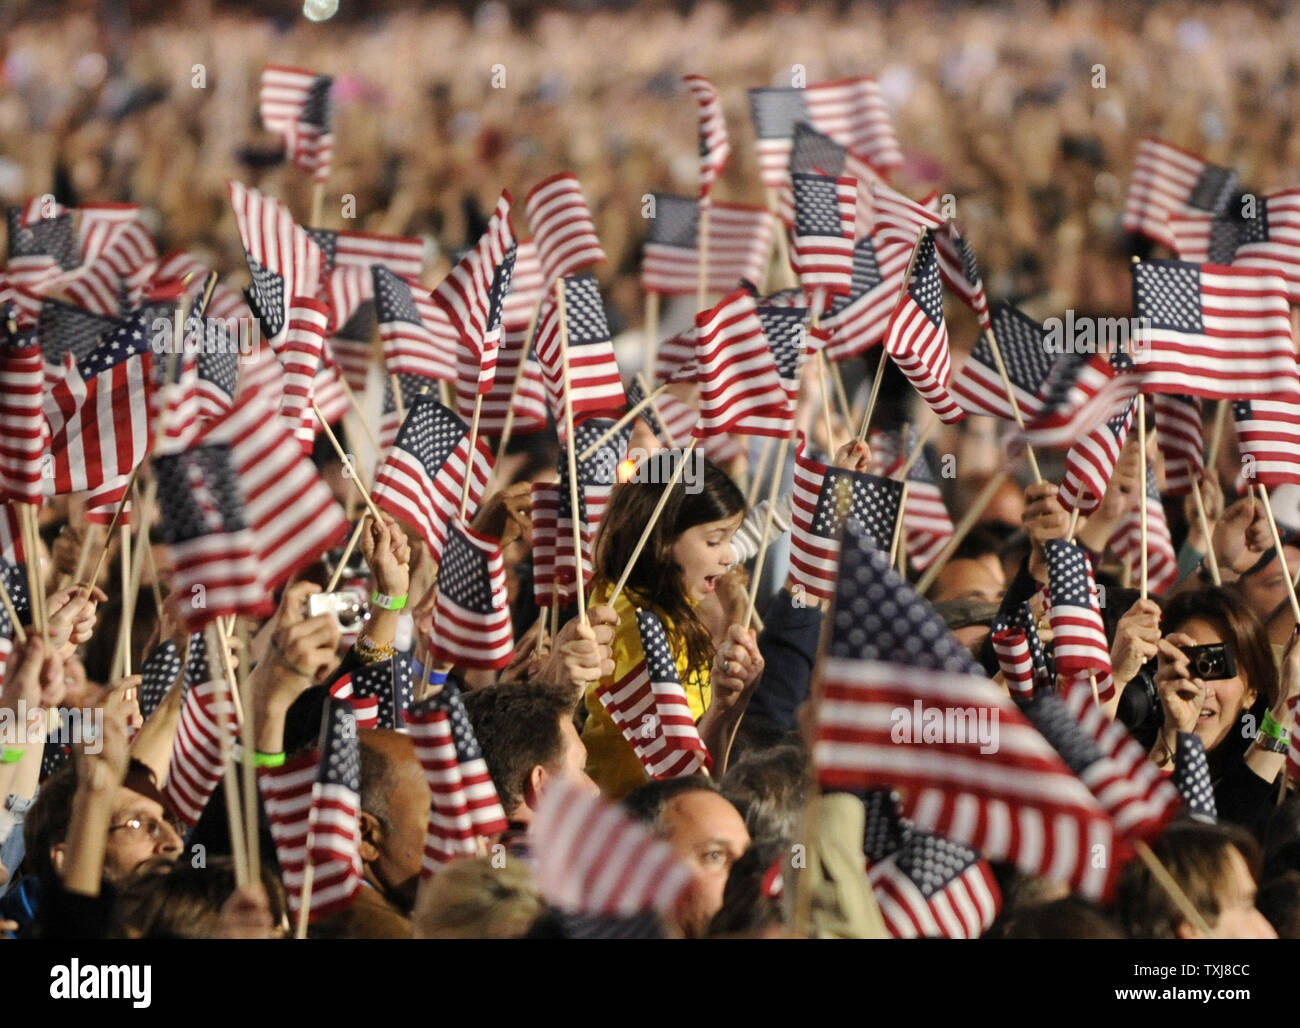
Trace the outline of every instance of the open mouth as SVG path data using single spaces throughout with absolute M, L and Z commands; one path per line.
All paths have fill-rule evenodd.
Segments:
M 1217 711 L 1206 708 L 1202 708 L 1199 714 L 1199 720 L 1212 720 L 1216 718 L 1218 713 Z
M 704 590 L 707 592 L 713 592 L 720 575 L 711 575 L 704 578 Z

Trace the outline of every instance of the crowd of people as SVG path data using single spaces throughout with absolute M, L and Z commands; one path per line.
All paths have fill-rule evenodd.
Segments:
M 744 87 L 786 83 L 795 65 L 813 82 L 873 68 L 891 105 L 907 161 L 895 180 L 912 195 L 951 191 L 991 293 L 1038 311 L 1128 312 L 1128 250 L 1119 222 L 1137 136 L 1154 129 L 1231 163 L 1262 191 L 1284 185 L 1297 162 L 1291 112 L 1300 77 L 1287 45 L 1296 12 L 1159 3 L 1137 11 L 1109 3 L 782 8 L 751 16 L 719 4 L 518 16 L 490 1 L 472 13 L 404 12 L 317 28 L 228 16 L 107 26 L 73 15 L 54 33 L 39 15 L 5 27 L 0 127 L 0 193 L 16 204 L 47 187 L 64 204 L 130 200 L 152 213 L 161 251 L 183 247 L 228 273 L 244 262 L 227 203 L 226 180 L 248 180 L 305 210 L 309 186 L 253 121 L 258 75 L 269 62 L 334 70 L 337 152 L 328 194 L 355 200 L 356 223 L 327 210 L 327 224 L 428 238 L 427 285 L 447 272 L 446 254 L 476 239 L 503 183 L 522 189 L 558 167 L 578 174 L 609 261 L 596 269 L 615 331 L 639 323 L 640 197 L 653 188 L 692 193 L 699 164 L 693 112 L 679 84 L 682 72 L 707 71 L 721 92 L 736 155 L 718 190 L 722 199 L 759 202 Z M 871 813 L 862 795 L 820 789 L 812 755 L 819 654 L 829 608 L 778 567 L 748 628 L 750 542 L 767 512 L 748 482 L 757 452 L 705 466 L 696 487 L 653 473 L 614 485 L 593 546 L 593 579 L 583 617 L 571 608 L 550 630 L 532 602 L 533 482 L 555 480 L 555 437 L 545 433 L 515 441 L 471 525 L 503 553 L 516 649 L 502 672 L 454 668 L 471 732 L 509 826 L 485 851 L 421 875 L 432 796 L 410 732 L 402 725 L 358 731 L 361 889 L 347 908 L 311 921 L 307 934 L 325 938 L 888 937 L 862 842 Z M 924 595 L 998 687 L 1004 687 L 990 628 L 1047 582 L 1046 544 L 1077 537 L 1096 570 L 1116 691 L 1105 707 L 1184 793 L 1187 808 L 1150 846 L 1177 888 L 1134 859 L 1104 904 L 995 862 L 1000 911 L 983 935 L 1004 938 L 1300 938 L 1300 807 L 1289 785 L 1284 737 L 1300 692 L 1300 644 L 1285 579 L 1300 572 L 1300 538 L 1286 531 L 1277 546 L 1255 494 L 1237 497 L 1231 431 L 1198 490 L 1207 517 L 1167 504 L 1179 560 L 1175 584 L 1144 597 L 1106 549 L 1142 487 L 1137 434 L 1128 440 L 1096 510 L 1073 523 L 1053 482 L 1008 477 Z M 139 675 L 113 677 L 125 603 L 119 538 L 87 522 L 80 497 L 55 496 L 42 506 L 36 565 L 47 597 L 48 625 L 12 641 L 0 689 L 0 722 L 18 724 L 29 710 L 99 711 L 101 732 L 89 745 L 4 745 L 0 771 L 0 933 L 25 938 L 279 938 L 296 934 L 284 870 L 264 805 L 259 805 L 260 866 L 242 875 L 228 825 L 229 787 L 215 789 L 196 825 L 185 823 L 165 790 L 180 730 L 181 682 L 144 718 Z M 231 647 L 259 758 L 282 761 L 316 744 L 328 695 L 343 676 L 404 653 L 422 667 L 435 613 L 437 567 L 420 533 L 388 515 L 357 514 L 362 562 L 347 580 L 384 600 L 353 632 L 310 605 L 346 558 L 334 548 L 292 577 L 263 621 L 246 618 Z M 536 815 L 557 789 L 604 797 L 668 846 L 693 879 L 681 902 L 650 917 L 581 918 L 549 899 L 533 871 Z M 712 773 L 654 779 L 600 696 L 646 659 L 640 612 L 656 614 Z M 134 601 L 127 666 L 137 668 L 169 641 L 182 654 L 193 644 L 174 597 L 166 546 L 157 546 Z M 939 483 L 954 512 L 967 506 L 1008 460 L 989 419 L 973 419 L 930 444 L 956 457 L 957 478 Z M 871 447 L 810 395 L 802 426 L 830 464 L 854 472 L 874 467 Z M 798 914 L 772 873 L 815 840 L 810 907 Z M 323 440 L 312 458 L 342 505 L 355 509 L 357 484 Z M 1212 645 L 1232 657 L 1225 673 L 1208 676 L 1186 651 Z M 950 330 L 956 364 L 975 339 L 958 313 Z M 907 404 L 882 403 L 875 428 L 896 428 Z M 648 423 L 637 421 L 633 446 L 661 448 Z M 1179 773 L 1203 750 L 1208 781 Z M 865 394 L 871 364 L 845 373 Z M 84 581 L 86 551 L 107 555 Z M 1154 442 L 1145 455 L 1164 481 Z

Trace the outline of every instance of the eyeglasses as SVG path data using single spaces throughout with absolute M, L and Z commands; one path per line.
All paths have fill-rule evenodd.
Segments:
M 157 842 L 164 834 L 164 827 L 169 828 L 176 835 L 182 835 L 181 829 L 171 821 L 158 819 L 151 816 L 134 816 L 117 825 L 111 826 L 108 830 L 110 834 L 120 830 L 127 830 L 133 833 L 145 832 L 152 841 Z

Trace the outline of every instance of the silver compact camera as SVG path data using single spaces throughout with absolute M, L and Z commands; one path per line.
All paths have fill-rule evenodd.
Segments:
M 307 610 L 308 618 L 327 613 L 332 616 L 341 633 L 346 633 L 359 628 L 363 618 L 364 607 L 359 597 L 351 592 L 342 591 L 338 592 L 314 594 L 308 598 Z

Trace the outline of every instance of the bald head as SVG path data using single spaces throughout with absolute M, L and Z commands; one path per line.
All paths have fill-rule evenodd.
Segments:
M 363 730 L 358 733 L 361 766 L 360 793 L 362 841 L 360 850 L 365 877 L 395 906 L 407 913 L 413 906 L 421 862 L 424 838 L 431 802 L 431 796 L 409 735 L 387 730 Z

